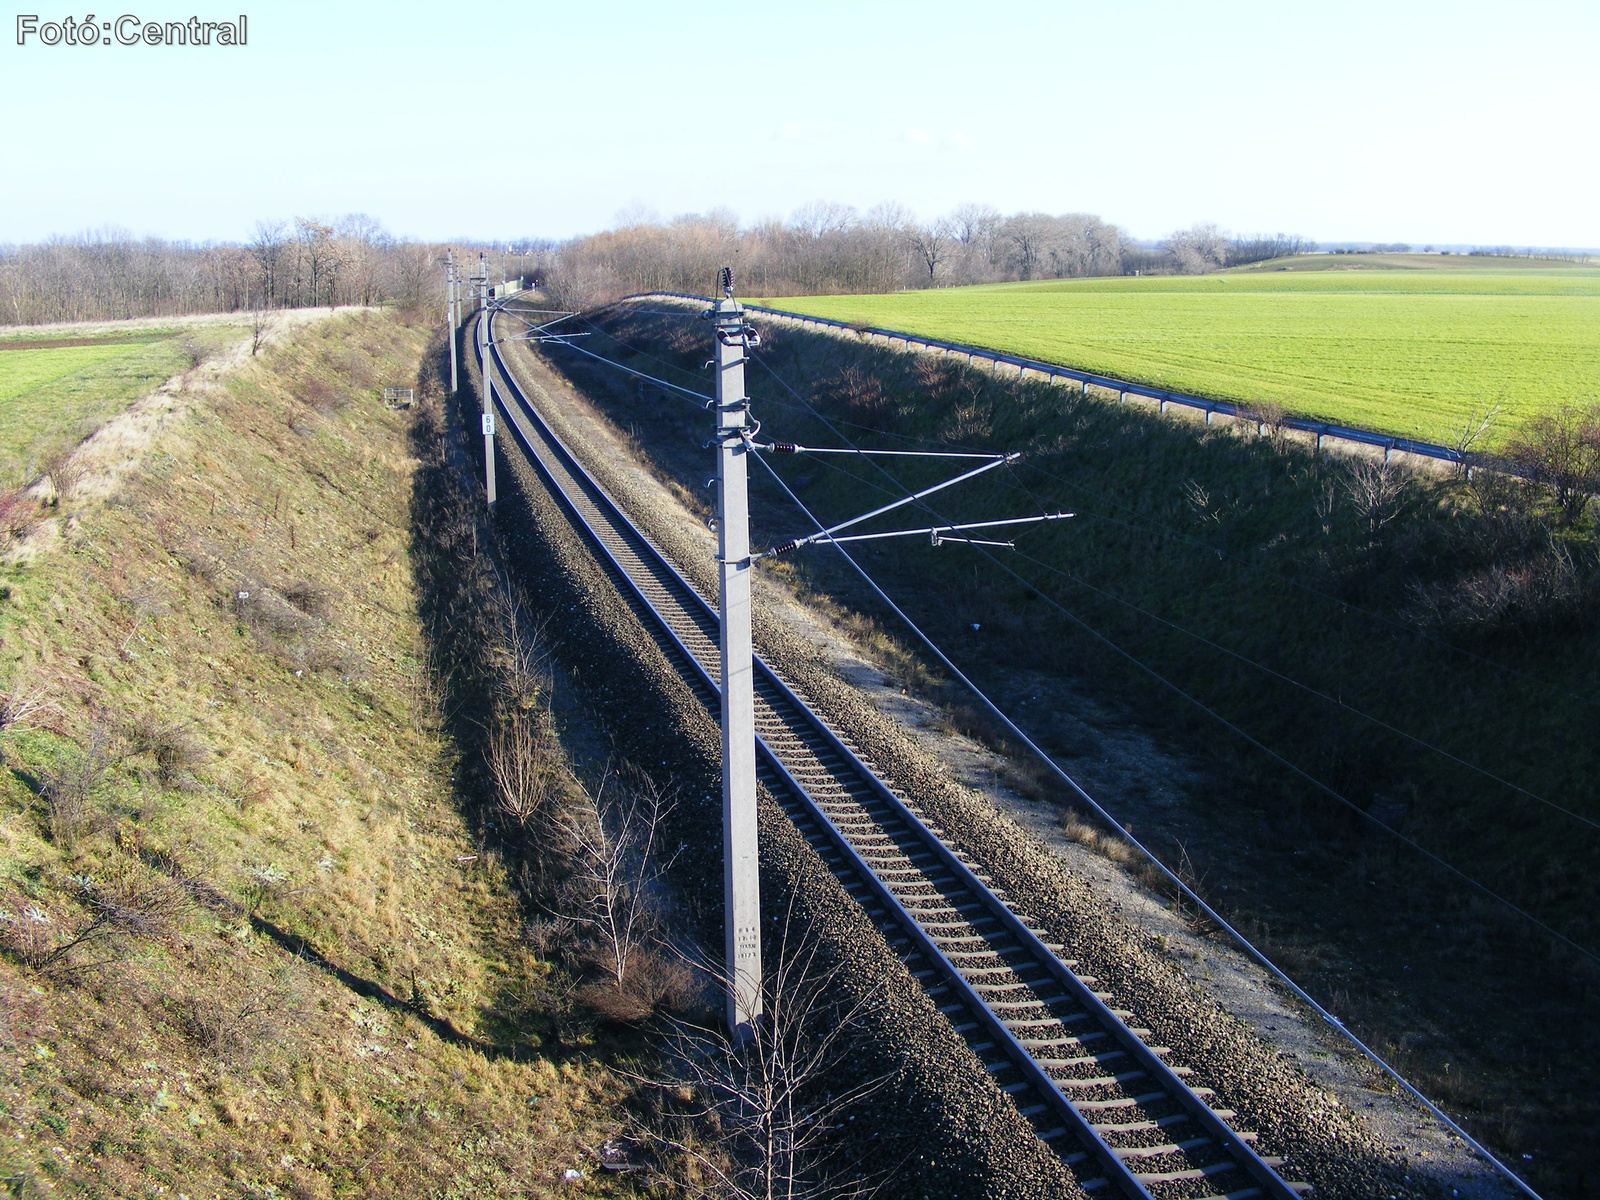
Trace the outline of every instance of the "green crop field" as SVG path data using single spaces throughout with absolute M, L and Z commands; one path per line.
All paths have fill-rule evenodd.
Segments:
M 49 453 L 82 440 L 130 403 L 193 364 L 195 353 L 210 353 L 240 336 L 242 328 L 218 323 L 188 331 L 188 345 L 175 329 L 158 330 L 137 338 L 120 337 L 88 345 L 30 347 L 28 338 L 0 338 L 0 487 L 20 487 L 39 472 L 41 462 Z M 33 340 L 48 342 L 63 337 L 59 330 Z
M 797 312 L 968 344 L 1219 399 L 1278 404 L 1300 415 L 1446 443 L 1474 412 L 1495 404 L 1500 409 L 1485 445 L 1501 441 L 1521 417 L 1552 402 L 1600 395 L 1600 269 L 1583 266 L 1482 267 L 1483 259 L 1414 255 L 1359 260 L 1324 254 L 1207 276 L 1084 279 L 903 292 L 890 295 L 787 298 L 760 302 Z

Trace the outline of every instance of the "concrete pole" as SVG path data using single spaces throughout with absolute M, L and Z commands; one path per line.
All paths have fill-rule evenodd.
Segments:
M 722 715 L 725 936 L 725 961 L 730 983 L 726 1019 L 736 1042 L 749 1038 L 762 1011 L 762 977 L 751 620 L 751 571 L 748 516 L 748 448 L 743 435 L 750 426 L 744 380 L 746 332 L 742 307 L 732 298 L 732 271 L 723 269 L 723 294 L 709 314 L 714 326 L 716 438 L 718 461 L 718 547 Z
M 481 287 L 481 305 L 478 326 L 483 388 L 483 406 L 481 426 L 484 443 L 486 502 L 491 512 L 497 502 L 494 447 L 495 411 L 490 348 L 489 314 L 487 300 L 487 269 L 485 265 Z
M 450 357 L 450 385 L 452 396 L 458 392 L 458 352 L 457 345 L 459 325 L 459 284 L 453 259 L 452 251 L 447 263 Z

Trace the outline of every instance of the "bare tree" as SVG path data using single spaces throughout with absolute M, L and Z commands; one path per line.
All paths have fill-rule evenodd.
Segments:
M 942 218 L 929 225 L 912 227 L 908 232 L 912 247 L 922 264 L 926 267 L 929 284 L 936 278 L 938 265 L 946 260 L 952 237 L 952 226 L 949 219 Z
M 266 307 L 271 308 L 278 293 L 279 282 L 278 272 L 285 248 L 286 238 L 284 221 L 257 222 L 255 236 L 248 248 L 257 265 Z
M 1365 529 L 1369 549 L 1375 547 L 1383 529 L 1400 516 L 1403 510 L 1402 503 L 1412 482 L 1410 476 L 1390 462 L 1363 459 L 1350 462 L 1343 478 L 1343 490 L 1355 509 Z
M 373 305 L 379 293 L 379 264 L 381 255 L 391 240 L 377 219 L 365 213 L 353 213 L 345 216 L 335 225 L 352 291 L 351 299 L 364 306 Z
M 317 305 L 321 287 L 327 276 L 334 259 L 333 230 L 331 226 L 308 218 L 295 218 L 298 248 L 309 276 L 309 303 L 313 306 Z
M 688 1097 L 687 1110 L 650 1134 L 656 1142 L 694 1162 L 705 1181 L 693 1190 L 724 1200 L 816 1200 L 869 1195 L 875 1180 L 858 1170 L 846 1173 L 834 1154 L 835 1133 L 851 1110 L 890 1082 L 890 1076 L 859 1077 L 849 1064 L 849 1045 L 880 998 L 879 987 L 847 996 L 840 967 L 822 962 L 815 935 L 791 940 L 787 921 L 774 968 L 763 975 L 763 1014 L 748 1039 L 734 1040 L 722 1025 L 674 1021 L 669 1046 L 673 1076 L 655 1084 Z M 715 1146 L 708 1148 L 695 1134 L 697 1127 L 716 1130 Z M 721 989 L 729 984 L 720 971 L 709 971 Z
M 855 207 L 834 202 L 814 201 L 801 206 L 792 215 L 789 222 L 789 228 L 811 239 L 820 239 L 828 235 L 847 232 L 859 223 Z
M 1215 224 L 1199 223 L 1189 229 L 1175 232 L 1166 241 L 1165 248 L 1173 257 L 1177 270 L 1186 274 L 1200 274 L 1218 270 L 1226 265 L 1229 245 L 1227 238 Z
M 1458 475 L 1469 476 L 1475 456 L 1472 449 L 1488 431 L 1501 410 L 1501 403 L 1477 406 L 1451 431 L 1449 445 L 1459 455 L 1455 468 Z M 1500 398 L 1504 401 L 1504 392 Z
M 1006 220 L 1000 230 L 1001 236 L 1011 245 L 1013 262 L 1020 278 L 1025 280 L 1035 278 L 1046 255 L 1046 247 L 1052 231 L 1052 219 L 1048 214 L 1034 212 L 1018 214 Z
M 987 253 L 998 232 L 1003 220 L 1001 213 L 992 206 L 966 202 L 953 210 L 949 218 L 953 231 L 953 236 L 964 246 Z

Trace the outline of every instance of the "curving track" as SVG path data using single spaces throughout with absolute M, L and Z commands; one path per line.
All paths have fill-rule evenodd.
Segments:
M 759 777 L 850 894 L 857 899 L 914 976 L 1044 1140 L 1091 1194 L 1178 1200 L 1190 1197 L 1294 1197 L 1310 1190 L 1278 1176 L 1280 1162 L 1252 1149 L 1253 1134 L 1232 1128 L 1233 1112 L 1211 1107 L 1212 1092 L 1185 1084 L 1187 1069 L 1167 1062 L 1167 1048 L 1148 1044 L 1149 1031 L 1130 1026 L 1131 1012 L 1111 1007 L 1113 1001 L 1007 902 L 1004 893 L 866 765 L 861 756 L 758 657 L 755 676 Z M 527 459 L 590 542 L 650 634 L 708 709 L 717 713 L 717 611 L 629 520 L 549 429 L 514 379 L 491 339 L 489 349 L 502 419 Z

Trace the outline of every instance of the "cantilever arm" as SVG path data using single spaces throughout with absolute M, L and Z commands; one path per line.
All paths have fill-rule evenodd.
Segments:
M 813 542 L 831 539 L 834 534 L 964 481 L 1001 465 L 1007 464 L 1021 457 L 1019 451 L 995 459 L 961 475 L 900 499 L 861 515 L 752 558 L 752 560 L 787 552 Z
M 1074 513 L 1066 512 L 998 520 L 957 524 L 835 537 L 830 534 L 819 533 L 810 537 L 790 542 L 752 557 L 752 561 L 784 554 L 811 542 L 824 541 L 840 543 L 924 535 L 930 536 L 936 546 L 944 540 L 973 544 L 1013 547 L 1013 543 L 984 541 L 960 536 L 947 536 L 968 530 L 985 529 L 1073 518 Z

